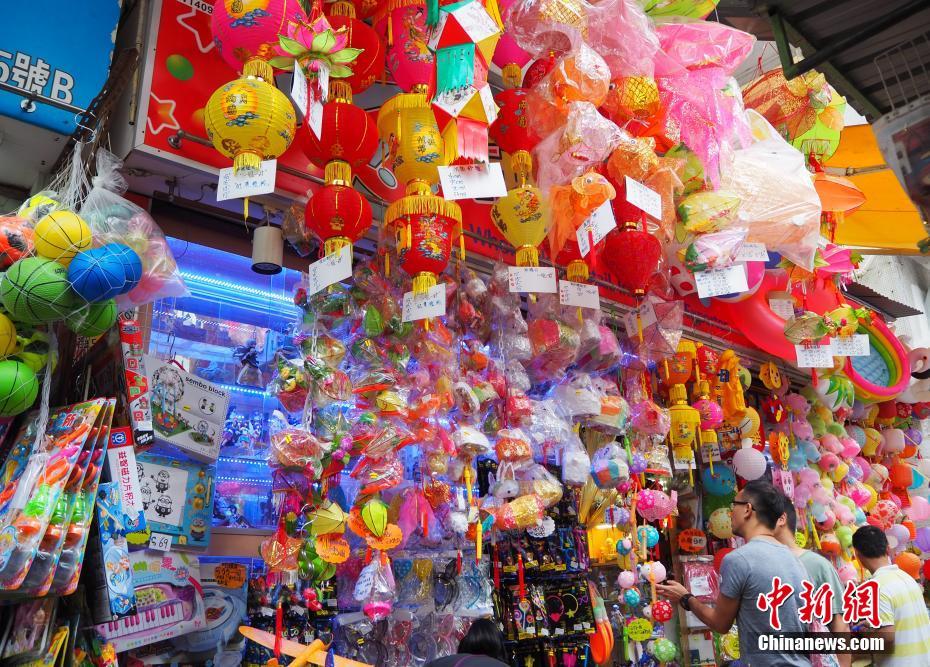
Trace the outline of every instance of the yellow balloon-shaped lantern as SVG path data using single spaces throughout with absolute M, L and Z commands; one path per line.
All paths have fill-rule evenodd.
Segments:
M 244 77 L 225 84 L 213 93 L 204 110 L 204 119 L 207 135 L 217 151 L 232 159 L 235 172 L 246 170 L 257 173 L 263 160 L 275 159 L 287 150 L 293 140 L 296 126 L 296 115 L 288 98 L 274 86 L 258 78 Z
M 443 165 L 443 142 L 425 87 L 417 86 L 414 92 L 398 94 L 385 102 L 379 111 L 377 122 L 379 136 L 388 146 L 390 151 L 389 162 L 398 181 L 408 184 L 415 180 L 434 185 L 439 181 L 437 167 Z
M 539 257 L 538 246 L 547 237 L 549 226 L 549 209 L 545 205 L 539 188 L 525 184 L 510 190 L 493 205 L 491 213 L 492 221 L 499 232 L 516 250 L 516 266 L 539 266 Z
M 676 458 L 687 462 L 689 469 L 689 477 L 693 486 L 693 475 L 691 463 L 694 459 L 694 452 L 692 448 L 700 433 L 701 419 L 701 414 L 687 403 L 687 388 L 682 384 L 674 384 L 670 390 L 670 400 L 672 404 L 669 410 L 671 425 L 669 433 L 669 439 Z

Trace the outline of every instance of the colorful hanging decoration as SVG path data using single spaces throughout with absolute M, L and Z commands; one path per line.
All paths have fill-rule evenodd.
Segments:
M 352 64 L 352 74 L 345 79 L 349 84 L 353 93 L 357 94 L 366 90 L 384 75 L 385 61 L 385 49 L 383 40 L 373 28 L 361 20 L 365 16 L 358 16 L 356 5 L 345 0 L 339 0 L 331 5 L 327 5 L 326 10 L 329 22 L 335 31 L 343 31 L 347 38 L 347 47 L 360 51 Z M 373 11 L 378 3 L 370 2 Z
M 298 0 L 216 0 L 213 5 L 211 24 L 214 43 L 220 56 L 235 72 L 240 73 L 245 77 L 256 76 L 266 81 L 272 81 L 273 71 L 269 61 L 275 56 L 280 34 L 287 32 L 287 22 L 303 23 L 307 18 Z
M 307 123 L 297 134 L 304 153 L 313 165 L 321 168 L 333 160 L 340 160 L 348 164 L 352 169 L 357 169 L 369 162 L 377 150 L 378 144 L 377 128 L 374 121 L 366 111 L 353 104 L 352 92 L 348 81 L 333 80 L 329 84 L 329 100 L 323 107 L 320 138 L 317 137 Z
M 306 206 L 305 217 L 306 226 L 323 242 L 323 251 L 325 255 L 334 254 L 346 246 L 350 246 L 363 237 L 371 225 L 372 219 L 372 212 L 370 204 L 364 196 L 351 186 L 351 168 L 348 163 L 338 160 L 328 162 L 324 171 L 324 186 L 311 197 Z
M 216 90 L 205 105 L 204 114 L 204 123 L 207 135 L 218 152 L 233 160 L 233 167 L 236 172 L 245 170 L 256 172 L 260 167 L 262 161 L 276 158 L 286 151 L 294 138 L 296 126 L 296 115 L 288 98 L 275 87 L 261 79 L 251 76 L 230 82 Z
M 497 118 L 497 109 L 487 78 L 489 65 L 502 30 L 479 0 L 469 0 L 441 7 L 437 24 L 433 29 L 429 45 L 435 53 L 436 71 L 436 88 L 432 103 L 444 141 L 446 164 L 488 163 L 488 128 Z
M 375 28 L 380 34 L 385 35 L 387 43 L 386 58 L 386 69 L 394 82 L 403 92 L 412 92 L 416 86 L 425 86 L 425 92 L 434 92 L 436 79 L 435 55 L 428 45 L 430 30 L 427 24 L 427 3 L 422 0 L 386 0 L 375 15 Z

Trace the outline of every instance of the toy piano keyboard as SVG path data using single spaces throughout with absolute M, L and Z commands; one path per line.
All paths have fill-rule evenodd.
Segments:
M 169 584 L 161 575 L 162 581 L 138 582 L 135 591 L 138 612 L 134 615 L 97 625 L 96 630 L 106 640 L 113 644 L 117 653 L 200 630 L 205 627 L 205 611 L 203 594 L 193 582 L 185 578 L 181 584 L 177 578 Z M 133 554 L 134 564 L 137 557 Z

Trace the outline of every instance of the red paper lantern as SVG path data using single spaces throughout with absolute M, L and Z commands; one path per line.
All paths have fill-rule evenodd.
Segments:
M 335 177 L 331 172 L 341 167 L 348 173 L 348 167 L 343 164 L 337 162 L 327 165 L 327 184 L 313 195 L 309 201 L 305 210 L 305 225 L 323 241 L 325 254 L 331 254 L 346 245 L 351 245 L 364 235 L 372 223 L 372 212 L 369 202 L 345 180 Z
M 365 110 L 351 103 L 351 94 L 346 83 L 334 80 L 330 85 L 330 99 L 323 107 L 321 136 L 319 140 L 307 124 L 297 133 L 301 143 L 301 148 L 311 163 L 318 167 L 323 167 L 332 160 L 341 160 L 356 168 L 366 164 L 377 150 L 378 142 L 377 128 L 373 120 Z
M 623 230 L 615 230 L 608 234 L 605 240 L 603 258 L 614 280 L 621 286 L 639 296 L 644 295 L 650 279 L 657 268 L 661 253 L 661 244 L 652 234 L 637 229 L 637 223 L 625 221 Z
M 327 18 L 335 31 L 345 26 L 348 37 L 347 47 L 363 50 L 351 65 L 353 76 L 343 79 L 351 85 L 353 93 L 360 93 L 368 88 L 383 76 L 385 64 L 385 51 L 383 41 L 374 29 L 356 17 L 358 7 L 362 2 L 352 3 L 341 0 L 334 4 Z
M 435 213 L 420 213 L 407 217 L 407 238 L 399 249 L 399 261 L 402 267 L 414 280 L 414 291 L 421 294 L 437 283 L 437 276 L 443 272 L 450 258 L 453 232 L 458 223 L 453 218 Z
M 498 117 L 489 129 L 489 136 L 501 149 L 511 155 L 511 163 L 515 173 L 526 175 L 532 170 L 530 153 L 540 140 L 528 121 L 528 91 L 523 88 L 513 88 L 500 93 L 494 98 L 499 107 Z

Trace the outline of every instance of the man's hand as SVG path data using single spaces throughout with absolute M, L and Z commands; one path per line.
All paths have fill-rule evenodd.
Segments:
M 661 596 L 670 600 L 673 604 L 677 604 L 681 598 L 690 592 L 680 583 L 675 581 L 666 581 L 668 582 L 656 584 L 656 590 Z

